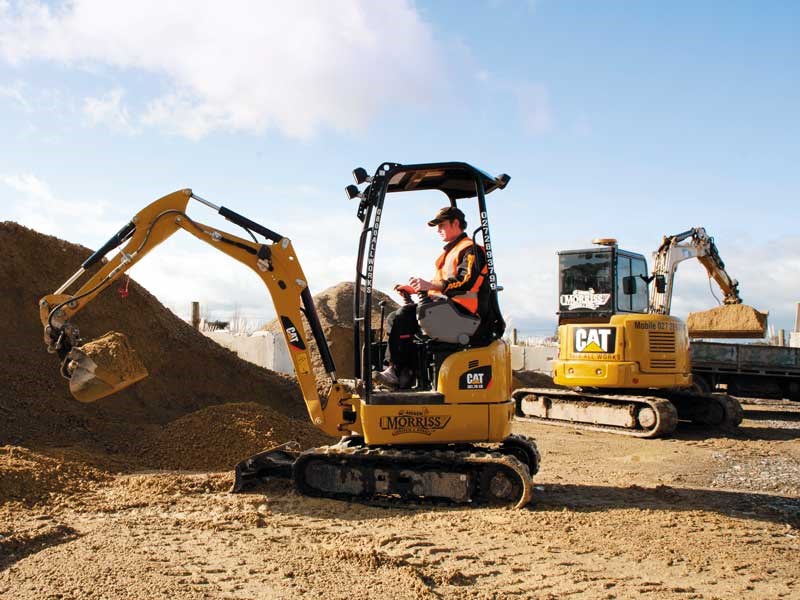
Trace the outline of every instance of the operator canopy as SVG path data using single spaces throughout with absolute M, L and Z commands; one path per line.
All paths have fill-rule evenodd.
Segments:
M 503 174 L 495 178 L 485 172 L 466 163 L 453 162 L 451 163 L 436 163 L 412 165 L 399 165 L 392 168 L 389 172 L 388 193 L 406 191 L 439 190 L 446 194 L 451 201 L 464 198 L 471 198 L 477 195 L 475 180 L 481 180 L 483 185 L 485 194 L 504 188 L 510 179 L 508 175 Z

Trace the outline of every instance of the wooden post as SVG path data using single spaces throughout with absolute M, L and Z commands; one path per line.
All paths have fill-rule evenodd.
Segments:
M 513 328 L 511 334 L 511 344 L 513 345 L 517 345 L 518 341 L 517 330 L 516 328 Z
M 200 303 L 194 300 L 191 304 L 191 323 L 193 328 L 199 331 L 200 327 Z

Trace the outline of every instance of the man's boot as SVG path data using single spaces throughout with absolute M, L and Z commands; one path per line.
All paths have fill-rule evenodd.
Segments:
M 394 366 L 391 365 L 382 371 L 374 373 L 373 377 L 373 381 L 378 384 L 394 389 L 400 387 L 400 380 Z

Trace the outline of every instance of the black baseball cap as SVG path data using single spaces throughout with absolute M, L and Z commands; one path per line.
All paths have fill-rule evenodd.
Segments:
M 444 221 L 449 221 L 456 220 L 465 221 L 465 215 L 460 209 L 454 206 L 448 206 L 440 209 L 434 218 L 426 223 L 431 227 L 435 226 Z

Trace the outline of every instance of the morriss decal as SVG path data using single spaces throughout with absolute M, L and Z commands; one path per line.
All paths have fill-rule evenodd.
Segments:
M 594 310 L 604 305 L 609 301 L 611 294 L 605 293 L 596 293 L 592 287 L 587 290 L 573 290 L 573 294 L 565 294 L 561 295 L 559 301 L 562 306 L 566 306 L 568 310 L 572 310 L 580 308 Z

